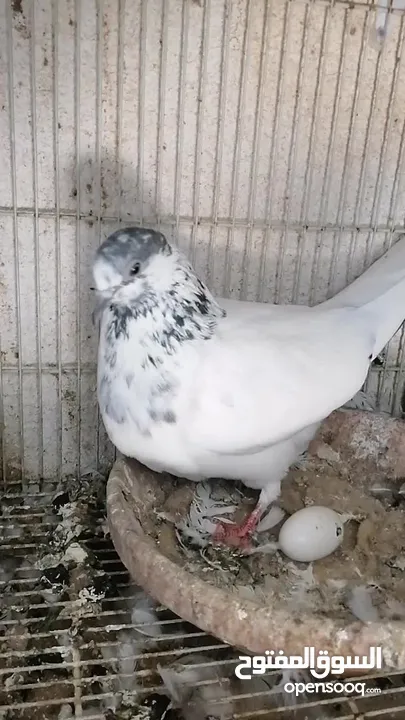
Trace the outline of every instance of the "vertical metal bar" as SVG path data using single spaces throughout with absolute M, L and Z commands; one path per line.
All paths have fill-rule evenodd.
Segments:
M 34 219 L 34 253 L 35 277 L 36 332 L 37 374 L 38 416 L 38 441 L 39 463 L 39 474 L 42 479 L 44 466 L 43 459 L 44 442 L 43 431 L 43 405 L 42 370 L 41 309 L 41 295 L 39 261 L 39 230 L 38 207 L 38 167 L 36 102 L 36 64 L 35 60 L 36 30 L 35 3 L 31 4 L 31 36 L 30 51 L 31 99 L 32 133 L 33 177 Z
M 336 143 L 336 132 L 340 106 L 341 96 L 342 79 L 344 76 L 344 71 L 346 55 L 347 25 L 349 11 L 345 10 L 343 33 L 342 34 L 342 48 L 338 72 L 337 92 L 335 97 L 336 103 L 334 108 L 333 121 L 331 135 L 331 142 L 330 146 L 331 150 L 329 157 L 330 165 L 328 169 L 330 171 L 333 167 L 333 161 Z M 332 248 L 332 257 L 329 270 L 328 285 L 327 292 L 329 296 L 333 279 L 334 278 L 337 259 L 340 242 L 340 238 L 335 235 L 333 239 Z M 326 195 L 327 199 L 324 208 L 324 212 L 321 225 L 325 225 L 327 221 L 327 214 L 329 205 L 331 181 L 333 173 L 328 171 L 326 185 L 327 186 Z M 321 239 L 323 236 L 323 230 L 321 230 Z
M 391 246 L 394 229 L 394 219 L 397 214 L 399 196 L 400 178 L 404 160 L 405 138 L 405 121 L 402 127 L 399 150 L 389 208 L 388 215 L 388 225 L 390 228 L 386 242 L 386 247 Z M 404 354 L 405 326 L 402 326 L 396 359 L 397 371 L 394 378 L 391 408 L 391 412 L 394 416 L 401 410 L 400 405 L 400 381 L 404 374 L 405 359 Z M 402 16 L 397 49 L 397 63 L 394 69 L 394 74 L 395 82 L 397 85 L 400 65 L 403 55 L 404 31 L 404 16 Z M 377 399 L 377 405 L 379 404 L 382 391 L 386 382 L 387 366 L 387 360 L 385 359 L 378 378 Z M 391 130 L 392 120 L 392 113 L 388 107 L 387 114 L 391 115 L 389 124 Z M 381 195 L 381 190 L 383 186 L 383 181 L 381 181 L 379 195 L 379 206 Z M 376 231 L 376 218 L 373 229 L 373 235 Z
M 298 250 L 298 255 L 293 284 L 293 296 L 292 301 L 295 305 L 298 301 L 298 294 L 300 282 L 302 258 L 306 242 L 307 233 L 305 225 L 305 222 L 308 217 L 310 192 L 312 187 L 314 164 L 312 160 L 313 150 L 315 146 L 319 131 L 319 122 L 318 117 L 320 101 L 323 93 L 325 74 L 325 45 L 329 27 L 330 12 L 329 14 L 325 8 L 322 31 L 315 89 L 315 94 L 312 114 L 309 144 L 306 168 L 304 178 L 304 192 L 301 209 L 300 222 L 302 226 L 301 240 Z
M 279 109 L 282 105 L 284 93 L 284 64 L 286 52 L 290 7 L 290 3 L 286 3 L 284 13 L 283 29 L 280 48 L 280 63 L 277 81 L 276 96 L 273 117 L 273 133 L 270 152 L 269 171 L 266 201 L 266 229 L 264 235 L 260 258 L 259 272 L 258 301 L 263 301 L 264 289 L 266 287 L 265 278 L 265 273 L 267 261 L 267 255 L 270 233 L 270 229 L 272 225 L 272 205 L 274 181 L 274 170 L 276 151 L 278 143 L 279 118 L 280 114 Z
M 246 84 L 247 71 L 246 70 L 250 36 L 251 30 L 251 24 L 252 4 L 251 0 L 247 0 L 246 18 L 243 43 L 241 75 L 239 86 L 239 92 L 236 123 L 236 137 L 234 153 L 231 186 L 231 199 L 230 212 L 231 226 L 228 230 L 225 252 L 225 261 L 223 291 L 223 295 L 228 295 L 230 290 L 230 277 L 231 273 L 230 252 L 234 236 L 236 206 L 238 194 L 240 160 L 241 150 L 241 142 L 243 123 L 243 117 L 245 106 Z
M 206 65 L 207 55 L 206 51 L 209 40 L 209 26 L 211 6 L 211 0 L 205 0 L 203 11 L 203 24 L 200 59 L 200 66 L 197 103 L 198 107 L 197 111 L 196 140 L 194 162 L 193 214 L 193 221 L 191 235 L 191 258 L 194 263 L 196 252 L 196 239 L 199 216 L 200 186 L 201 170 L 201 151 L 203 136 L 204 108 L 206 81 Z
M 123 98 L 124 76 L 124 58 L 125 36 L 125 18 L 126 0 L 118 0 L 119 5 L 118 16 L 118 36 L 117 59 L 117 97 L 116 120 L 116 156 L 117 198 L 117 204 L 118 224 L 122 225 L 122 195 L 123 191 L 122 184 L 122 172 L 123 168 L 122 155 L 122 137 L 123 115 Z M 113 459 L 116 460 L 117 456 L 117 449 L 113 445 Z M 100 432 L 101 423 L 99 417 L 99 407 L 98 409 L 98 436 Z M 98 468 L 100 466 L 99 450 L 98 452 Z
M 359 223 L 359 214 L 363 204 L 366 173 L 366 169 L 368 164 L 369 154 L 369 144 L 374 112 L 376 105 L 376 100 L 378 93 L 383 53 L 380 52 L 377 59 L 372 94 L 370 109 L 366 131 L 366 136 L 364 150 L 362 160 L 359 186 L 356 200 L 354 216 L 354 223 L 356 227 Z M 334 275 L 336 262 L 336 258 L 338 247 L 336 247 L 336 254 L 333 259 L 330 269 L 329 277 L 328 290 L 329 292 Z M 366 267 L 367 261 L 367 248 L 364 259 L 364 267 Z
M 117 174 L 117 210 L 119 225 L 122 221 L 122 164 L 122 135 L 123 113 L 123 97 L 124 75 L 124 50 L 125 36 L 124 32 L 125 22 L 125 14 L 126 0 L 118 0 L 119 4 L 118 31 L 118 50 L 117 67 L 117 104 L 116 115 L 117 119 L 116 126 L 116 152 Z
M 364 201 L 366 172 L 369 159 L 369 152 L 371 132 L 374 116 L 380 83 L 381 70 L 385 44 L 382 49 L 378 54 L 375 71 L 370 109 L 367 123 L 366 136 L 362 160 L 359 185 L 356 200 L 354 218 L 355 225 L 359 225 L 359 215 Z M 366 243 L 366 251 L 364 255 L 363 267 L 366 268 L 369 251 L 369 236 Z M 364 385 L 366 393 L 369 386 L 369 376 Z M 352 239 L 351 248 L 354 246 L 354 239 Z M 352 254 L 352 248 L 349 257 L 349 264 Z
M 157 141 L 157 163 L 156 172 L 155 203 L 158 229 L 160 229 L 161 219 L 161 208 L 162 168 L 162 156 L 164 140 L 165 99 L 166 87 L 168 39 L 168 34 L 167 3 L 162 0 L 162 14 L 161 37 L 160 67 L 159 82 L 158 126 Z
M 10 132 L 10 156 L 13 216 L 13 238 L 15 262 L 14 270 L 15 282 L 16 322 L 16 329 L 18 352 L 18 387 L 19 397 L 18 401 L 19 413 L 19 443 L 21 470 L 22 487 L 26 489 L 25 468 L 24 418 L 23 395 L 22 350 L 20 280 L 20 259 L 17 208 L 17 186 L 15 149 L 16 145 L 14 95 L 14 64 L 13 41 L 13 30 L 11 8 L 11 4 L 6 2 L 7 44 L 8 66 L 8 92 Z
M 77 395 L 77 429 L 76 433 L 77 443 L 77 457 L 76 472 L 77 478 L 81 477 L 81 446 L 82 402 L 81 381 L 82 369 L 81 346 L 81 275 L 80 248 L 81 244 L 80 211 L 82 192 L 82 188 L 80 168 L 80 125 L 81 115 L 80 111 L 81 97 L 81 0 L 75 0 L 75 19 L 76 23 L 75 32 L 75 114 L 76 186 L 77 190 L 76 203 L 76 309 L 77 379 L 76 391 Z M 75 715 L 80 718 L 83 714 L 80 657 L 80 651 L 73 642 L 72 652 L 74 695 L 74 707 Z
M 103 60 L 102 55 L 103 21 L 103 0 L 97 0 L 96 11 L 97 20 L 96 43 L 96 146 L 95 150 L 96 156 L 95 160 L 96 170 L 96 187 L 97 209 L 97 242 L 100 243 L 101 237 L 101 226 L 102 204 L 101 185 L 102 169 L 101 164 L 102 160 L 101 155 L 102 129 L 102 94 L 103 90 L 102 79 Z M 99 461 L 100 449 L 100 410 L 97 402 L 96 449 L 96 467 L 98 472 L 100 469 Z
M 221 71 L 220 76 L 219 105 L 218 128 L 216 146 L 214 178 L 213 203 L 212 212 L 213 224 L 211 229 L 209 241 L 208 256 L 207 281 L 209 285 L 212 283 L 214 260 L 214 252 L 216 241 L 218 224 L 219 202 L 222 174 L 223 140 L 225 123 L 224 123 L 229 60 L 230 36 L 230 24 L 231 0 L 225 0 L 224 9 L 224 17 L 222 43 Z
M 401 170 L 404 158 L 405 142 L 405 121 L 403 122 L 401 133 L 398 156 L 394 176 L 394 178 L 389 207 L 387 220 L 388 232 L 388 237 L 386 241 L 386 248 L 390 247 L 392 243 L 392 239 L 394 231 L 394 220 L 397 214 L 398 209 L 399 193 Z M 399 68 L 403 55 L 403 49 L 405 25 L 405 16 L 401 16 L 401 26 L 397 48 L 397 64 L 395 70 L 399 75 Z M 376 230 L 379 228 L 376 224 Z M 400 54 L 398 58 L 398 50 Z M 396 78 L 396 83 L 398 79 Z
M 1 474 L 1 479 L 2 491 L 6 493 L 7 487 L 7 471 L 6 454 L 5 429 L 4 397 L 3 357 L 2 352 L 2 344 L 1 331 L 0 334 L 0 444 L 1 466 L 0 470 Z
M 401 29 L 399 34 L 396 52 L 396 59 L 386 113 L 386 117 L 384 127 L 383 138 L 378 167 L 372 207 L 371 225 L 372 229 L 371 236 L 367 249 L 369 255 L 372 250 L 374 240 L 377 229 L 382 195 L 387 168 L 387 154 L 388 142 L 391 132 L 394 118 L 393 107 L 396 100 L 398 85 L 399 69 L 403 54 L 404 39 L 403 34 L 403 24 L 401 21 Z
M 59 25 L 58 0 L 52 0 L 52 32 L 53 74 L 53 126 L 55 186 L 55 247 L 56 269 L 56 352 L 57 374 L 57 405 L 56 409 L 57 419 L 56 435 L 57 469 L 57 478 L 60 482 L 62 475 L 62 420 L 63 422 L 61 397 L 62 391 L 62 364 L 61 360 L 62 348 L 61 317 L 61 253 L 60 222 L 60 170 L 59 147 Z
M 396 217 L 398 210 L 399 195 L 400 179 L 403 174 L 402 169 L 404 161 L 405 141 L 405 120 L 402 127 L 402 128 L 397 162 L 394 177 L 393 187 L 388 215 L 388 227 L 389 225 L 388 238 L 386 244 L 388 248 L 392 243 L 392 239 L 395 229 L 395 225 L 394 218 Z
M 402 22 L 396 50 L 396 61 L 394 69 L 386 115 L 383 137 L 382 147 L 380 155 L 373 201 L 371 221 L 371 231 L 368 236 L 369 240 L 367 244 L 366 251 L 367 264 L 373 246 L 381 203 L 382 191 L 385 179 L 387 167 L 387 156 L 388 140 L 390 135 L 393 122 L 393 108 L 396 98 L 400 64 L 402 59 L 403 49 L 403 24 Z M 387 358 L 389 354 L 390 341 L 387 345 L 387 351 L 382 370 L 379 374 L 378 380 L 377 397 L 377 407 L 379 407 L 381 402 L 381 396 L 386 377 L 386 370 Z M 392 397 L 395 398 L 395 390 Z
M 178 242 L 180 219 L 180 207 L 181 189 L 184 127 L 183 120 L 184 116 L 185 94 L 185 84 L 187 60 L 188 42 L 189 8 L 189 4 L 188 0 L 183 0 L 182 13 L 181 43 L 180 56 L 179 94 L 178 96 L 178 118 L 176 142 L 175 182 L 174 197 L 174 212 L 176 220 L 176 243 Z
M 292 127 L 287 174 L 287 191 L 285 195 L 283 212 L 284 220 L 284 228 L 281 234 L 277 261 L 276 274 L 276 302 L 279 302 L 283 279 L 284 271 L 284 267 L 285 247 L 288 229 L 290 213 L 290 202 L 294 178 L 296 170 L 297 148 L 297 138 L 299 129 L 301 124 L 302 114 L 301 110 L 302 104 L 302 95 L 301 91 L 303 79 L 305 74 L 306 52 L 308 29 L 308 24 L 312 7 L 305 7 L 302 41 L 300 53 L 299 66 L 293 115 Z
M 81 0 L 75 0 L 75 18 L 76 22 L 75 35 L 75 132 L 76 168 L 75 166 L 77 195 L 76 200 L 76 294 L 76 332 L 77 354 L 77 384 L 76 388 L 77 396 L 77 426 L 76 430 L 77 446 L 77 455 L 76 472 L 78 478 L 81 474 L 81 399 L 82 395 L 81 390 L 81 304 L 80 249 L 81 244 L 80 219 L 81 191 L 80 154 L 80 122 L 81 116 L 80 111 L 81 89 Z
M 80 651 L 75 637 L 74 639 L 71 652 L 72 656 L 72 671 L 74 691 L 74 709 L 76 718 L 83 718 L 82 687 L 81 660 Z
M 344 159 L 344 169 L 340 189 L 338 205 L 337 223 L 340 227 L 338 238 L 340 240 L 344 222 L 344 211 L 346 205 L 348 182 L 353 161 L 353 154 L 351 152 L 357 113 L 357 109 L 363 72 L 365 52 L 367 41 L 368 21 L 370 17 L 369 13 L 365 12 L 364 18 L 362 36 L 362 41 L 357 68 L 355 88 L 349 123 L 349 130 L 346 145 Z M 353 247 L 353 241 L 350 245 L 348 257 L 346 278 L 349 282 Z M 355 235 L 352 234 L 352 241 Z
M 320 209 L 318 216 L 318 224 L 321 224 L 321 228 L 316 246 L 311 273 L 310 294 L 310 304 L 313 304 L 314 299 L 315 281 L 318 274 L 319 267 L 320 251 L 326 222 L 330 196 L 330 187 L 332 176 L 331 170 L 333 165 L 332 161 L 335 149 L 337 121 L 341 97 L 341 88 L 343 73 L 343 69 L 345 64 L 346 48 L 347 8 L 344 11 L 344 21 L 338 71 L 338 80 L 336 87 L 333 106 L 331 132 L 330 132 L 325 169 L 322 185 L 321 195 L 322 199 Z M 335 245 L 333 249 L 332 265 L 335 261 L 335 257 L 337 249 Z M 330 287 L 330 281 L 328 287 Z
M 405 408 L 403 406 L 403 402 L 404 384 L 400 381 L 404 379 L 405 373 L 405 355 L 404 351 L 405 343 L 405 326 L 402 326 L 397 356 L 397 370 L 394 378 L 393 387 L 391 406 L 390 410 L 391 414 L 395 416 L 399 415 L 403 417 Z M 386 376 L 386 363 L 385 362 L 381 373 L 382 377 L 379 382 L 383 388 Z
M 138 136 L 138 198 L 140 202 L 140 223 L 142 226 L 144 213 L 143 209 L 144 201 L 144 151 L 145 123 L 145 72 L 147 24 L 147 10 L 148 4 L 145 2 L 141 2 L 140 44 L 139 45 L 140 57 L 139 74 L 139 103 Z
M 394 218 L 396 217 L 399 198 L 400 177 L 403 175 L 405 142 L 405 120 L 402 127 L 398 159 L 395 174 L 389 213 L 389 224 L 391 227 L 388 236 L 388 241 L 387 245 L 391 245 L 392 238 L 394 231 Z M 403 389 L 400 382 L 404 378 L 405 360 L 404 346 L 405 342 L 405 325 L 403 325 L 397 355 L 397 360 L 398 370 L 395 377 L 393 385 L 393 394 L 391 408 L 391 412 L 394 416 L 400 413 L 403 417 L 404 411 L 401 406 Z M 385 362 L 381 372 L 382 377 L 380 383 L 384 386 L 386 371 L 386 364 Z M 404 18 L 401 19 L 402 27 L 401 32 L 403 32 L 404 26 Z
M 102 103 L 103 81 L 102 77 L 103 63 L 102 51 L 103 29 L 103 0 L 96 0 L 96 20 L 97 24 L 96 33 L 96 105 L 96 132 L 95 153 L 96 175 L 97 226 L 98 239 L 100 239 L 101 233 L 102 198 L 101 197 L 101 179 L 102 169 L 101 165 L 102 161 L 101 154 L 102 132 L 103 132 L 102 123 Z
M 242 266 L 242 281 L 240 291 L 240 298 L 245 298 L 247 290 L 247 280 L 252 240 L 252 227 L 254 220 L 254 211 L 256 199 L 258 167 L 257 168 L 258 151 L 260 144 L 262 133 L 263 109 L 263 99 L 265 83 L 267 78 L 267 69 L 269 45 L 269 18 L 271 10 L 269 3 L 265 2 L 264 11 L 264 17 L 261 46 L 259 71 L 258 88 L 256 99 L 254 132 L 252 158 L 250 172 L 250 183 L 248 203 L 248 211 L 247 215 L 248 227 L 246 234 Z
M 405 338 L 405 327 L 404 325 L 399 329 L 400 337 L 398 345 L 398 350 L 396 354 L 396 360 L 395 373 L 393 382 L 392 395 L 390 406 L 390 413 L 395 416 L 399 415 L 403 416 L 404 410 L 402 407 L 404 387 L 401 384 L 400 380 L 404 378 L 405 360 L 404 354 Z M 387 373 L 387 362 L 384 358 L 383 366 L 378 374 L 377 399 L 377 408 L 380 403 L 380 396 L 385 384 Z
M 351 167 L 350 152 L 353 134 L 356 112 L 363 69 L 366 45 L 367 31 L 367 13 L 363 22 L 362 41 L 357 69 L 355 89 L 349 124 L 349 131 L 346 145 L 344 163 L 344 170 L 340 190 L 338 205 L 337 221 L 340 225 L 340 230 L 339 237 L 334 233 L 333 244 L 333 254 L 331 268 L 336 262 L 337 255 L 341 233 L 343 226 L 343 217 L 347 192 L 347 185 Z M 315 287 L 315 280 L 314 269 L 318 270 L 319 252 L 319 242 L 318 247 L 318 251 L 315 256 L 312 270 L 311 293 L 313 300 L 313 291 Z M 333 280 L 334 269 L 330 270 L 328 289 L 330 289 L 331 277 Z M 323 219 L 324 223 L 326 220 L 327 205 Z M 323 233 L 322 229 L 320 235 L 322 241 Z M 329 201 L 329 192 L 327 196 Z M 347 271 L 349 273 L 349 265 Z M 324 192 L 324 186 L 322 192 Z

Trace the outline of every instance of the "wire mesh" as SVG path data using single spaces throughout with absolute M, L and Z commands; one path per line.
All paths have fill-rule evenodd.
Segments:
M 4 388 L 2 436 L 4 481 L 16 476 L 51 477 L 108 467 L 114 455 L 100 422 L 95 395 L 95 334 L 91 324 L 90 269 L 92 255 L 99 241 L 118 224 L 133 222 L 157 225 L 186 250 L 216 293 L 261 301 L 317 303 L 344 285 L 388 245 L 403 226 L 404 97 L 403 14 L 394 2 L 389 35 L 378 52 L 370 40 L 377 12 L 372 3 L 248 1 L 115 0 L 10 2 L 1 0 L 1 72 L 4 88 L 1 121 L 0 221 L 4 237 L 11 238 L 3 249 L 1 367 Z M 382 364 L 374 368 L 368 384 L 379 408 L 401 415 L 403 386 L 403 339 L 399 333 L 390 345 Z
M 376 18 L 376 4 L 359 0 L 88 0 L 0 0 L 0 226 L 3 239 L 0 268 L 0 440 L 2 481 L 17 510 L 3 512 L 4 552 L 33 553 L 51 526 L 42 481 L 109 468 L 114 455 L 99 418 L 95 390 L 96 335 L 91 323 L 90 266 L 94 249 L 109 232 L 125 222 L 156 225 L 187 252 L 215 293 L 253 300 L 315 304 L 341 288 L 377 256 L 403 228 L 404 184 L 404 20 L 399 1 L 390 10 L 390 33 L 379 50 L 370 42 Z M 23 563 L 10 587 L 17 606 L 23 597 L 32 610 L 23 623 L 40 643 L 32 652 L 23 644 L 0 655 L 0 673 L 12 695 L 0 706 L 3 716 L 12 704 L 19 717 L 41 717 L 53 706 L 71 705 L 76 713 L 93 708 L 93 719 L 105 717 L 103 699 L 95 691 L 102 663 L 87 659 L 85 646 L 74 646 L 69 663 L 44 661 L 44 655 L 54 653 L 57 628 L 35 634 L 49 607 L 37 593 L 38 576 L 26 577 Z M 399 332 L 367 381 L 378 408 L 400 415 L 404 414 L 404 336 Z M 335 718 L 404 717 L 402 676 L 385 679 L 377 709 L 370 698 L 333 701 Z M 100 541 L 97 553 L 119 587 L 128 579 L 108 543 Z M 99 645 L 109 617 L 121 614 L 118 593 L 96 621 L 103 621 L 89 641 Z M 77 598 L 65 600 L 67 626 Z M 44 505 L 33 510 L 21 501 L 31 497 Z M 188 650 L 204 637 L 193 628 Z M 25 526 L 32 525 L 30 542 L 24 541 Z M 10 662 L 19 679 L 10 681 Z M 50 670 L 62 673 L 49 681 Z M 31 664 L 41 651 L 41 663 Z M 16 534 L 5 531 L 10 522 Z
M 136 701 L 129 705 L 131 718 L 164 717 L 142 714 L 148 700 L 163 689 L 157 670 L 158 665 L 166 667 L 185 656 L 195 655 L 195 668 L 201 668 L 201 652 L 205 657 L 205 663 L 213 667 L 215 674 L 212 678 L 198 680 L 197 685 L 219 685 L 214 711 L 221 718 L 221 707 L 228 703 L 229 670 L 237 665 L 238 653 L 194 627 L 186 624 L 163 608 L 158 609 L 154 636 L 146 639 L 140 652 L 134 647 L 135 671 L 130 673 L 122 661 L 121 648 L 125 637 L 138 628 L 143 633 L 149 625 L 134 623 L 128 604 L 134 597 L 127 572 L 119 560 L 109 539 L 98 532 L 100 515 L 91 510 L 92 529 L 88 527 L 83 512 L 80 519 L 87 528 L 73 539 L 95 555 L 101 571 L 101 580 L 87 596 L 83 596 L 83 570 L 70 569 L 70 580 L 60 580 L 67 568 L 57 564 L 59 576 L 53 575 L 52 582 L 38 561 L 45 554 L 49 558 L 50 538 L 57 536 L 59 521 L 55 501 L 62 493 L 55 483 L 22 484 L 13 482 L 3 498 L 0 522 L 1 536 L 0 624 L 2 639 L 0 643 L 0 714 L 5 720 L 84 718 L 95 720 L 109 720 L 114 717 L 120 718 L 122 696 L 127 704 L 132 695 Z M 405 677 L 399 672 L 388 676 L 377 673 L 367 677 L 367 694 L 363 697 L 332 694 L 321 700 L 303 696 L 298 698 L 293 707 L 270 687 L 265 692 L 252 689 L 248 680 L 232 699 L 236 706 L 232 718 L 260 718 L 294 720 L 333 718 L 342 720 L 369 719 L 396 720 L 403 717 L 405 710 Z

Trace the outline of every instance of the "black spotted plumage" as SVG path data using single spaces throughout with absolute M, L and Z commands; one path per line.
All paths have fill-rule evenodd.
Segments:
M 123 378 L 125 387 L 131 393 L 139 382 L 143 388 L 142 373 L 146 373 L 150 386 L 148 400 L 145 408 L 149 422 L 173 425 L 177 420 L 172 404 L 177 392 L 176 383 L 163 375 L 164 355 L 175 356 L 181 344 L 199 340 L 209 340 L 213 337 L 218 321 L 226 315 L 187 262 L 179 262 L 165 290 L 159 292 L 148 275 L 148 262 L 156 255 L 172 256 L 172 250 L 162 235 L 153 231 L 135 228 L 114 233 L 100 248 L 99 255 L 111 266 L 113 273 L 119 272 L 123 282 L 117 288 L 133 284 L 135 291 L 133 297 L 125 295 L 125 302 L 121 295 L 114 292 L 115 286 L 109 296 L 102 293 L 100 305 L 101 313 L 104 317 L 104 360 L 106 370 L 99 379 L 98 388 L 99 399 L 104 413 L 121 426 L 129 419 L 137 424 L 140 433 L 149 434 L 148 421 L 137 422 L 127 404 L 123 390 L 118 394 L 113 391 L 114 376 L 117 371 L 117 349 L 121 343 L 130 340 L 132 323 L 148 321 L 150 325 L 148 349 L 144 354 L 137 372 L 126 372 Z M 134 262 L 141 264 L 141 272 L 135 275 L 127 270 Z

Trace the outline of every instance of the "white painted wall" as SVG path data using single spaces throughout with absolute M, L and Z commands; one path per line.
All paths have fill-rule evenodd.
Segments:
M 216 293 L 267 301 L 314 303 L 343 286 L 391 240 L 396 227 L 402 226 L 405 201 L 404 162 L 405 75 L 401 16 L 393 15 L 389 35 L 380 54 L 370 39 L 376 16 L 366 3 L 231 0 L 0 0 L 0 253 L 1 375 L 3 406 L 2 456 L 7 482 L 22 469 L 27 477 L 49 477 L 108 465 L 113 455 L 98 420 L 95 386 L 96 337 L 91 322 L 90 262 L 98 242 L 121 222 L 158 225 L 191 254 L 199 271 Z M 386 372 L 373 373 L 372 388 L 381 376 L 380 406 L 398 411 L 403 385 L 397 342 L 393 342 Z

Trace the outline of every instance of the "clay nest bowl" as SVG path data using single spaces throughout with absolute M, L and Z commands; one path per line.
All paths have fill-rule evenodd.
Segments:
M 318 650 L 327 650 L 330 655 L 366 655 L 371 647 L 382 646 L 385 668 L 405 669 L 405 622 L 392 620 L 365 624 L 358 621 L 345 624 L 343 620 L 309 613 L 294 614 L 282 606 L 260 606 L 250 600 L 236 597 L 226 590 L 209 583 L 185 569 L 164 554 L 150 532 L 150 520 L 161 502 L 163 483 L 175 483 L 171 476 L 156 474 L 135 461 L 121 458 L 113 466 L 107 485 L 107 513 L 112 540 L 121 559 L 132 577 L 145 591 L 178 616 L 228 644 L 250 654 L 262 654 L 270 648 L 282 649 L 288 655 L 303 653 L 304 646 L 311 646 Z M 353 474 L 364 473 L 371 477 L 405 478 L 405 422 L 384 415 L 357 411 L 337 411 L 326 420 L 310 448 L 310 454 L 314 453 L 318 443 L 328 444 L 353 470 Z

